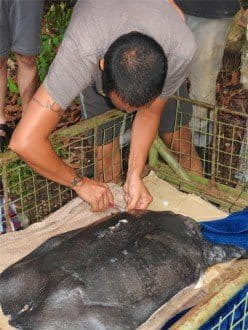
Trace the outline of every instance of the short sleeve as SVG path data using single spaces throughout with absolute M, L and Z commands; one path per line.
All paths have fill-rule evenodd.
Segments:
M 57 54 L 49 69 L 48 73 L 45 79 L 43 84 L 48 93 L 54 100 L 58 104 L 63 108 L 61 109 L 66 109 L 71 103 L 80 93 L 84 89 L 90 85 L 92 81 L 92 74 L 91 70 L 94 64 L 86 57 L 81 58 L 80 53 L 76 44 L 73 39 L 71 39 L 67 34 L 64 38 L 60 46 Z
M 170 54 L 169 58 L 167 75 L 162 93 L 161 93 L 160 97 L 165 98 L 172 96 L 182 84 L 188 76 L 190 69 L 191 64 L 195 53 L 196 47 L 193 37 L 190 43 L 191 46 L 187 48 L 187 52 L 184 57 L 179 56 L 175 54 Z

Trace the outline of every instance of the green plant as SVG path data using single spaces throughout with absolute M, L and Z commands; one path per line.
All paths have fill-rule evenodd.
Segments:
M 11 189 L 11 192 L 18 195 L 20 193 L 20 189 L 22 190 L 24 189 L 22 183 L 23 182 L 28 179 L 32 176 L 32 170 L 24 164 L 22 160 L 18 159 L 9 163 L 7 166 L 6 171 L 8 174 L 8 185 Z
M 62 2 L 63 3 L 56 4 L 51 6 L 49 11 L 46 14 L 43 20 L 41 40 L 42 46 L 42 50 L 37 62 L 40 80 L 43 81 L 48 71 L 49 67 L 55 56 L 60 43 L 62 39 L 71 17 L 72 9 L 66 3 Z
M 7 86 L 11 93 L 18 93 L 19 91 L 17 84 L 15 83 L 12 77 L 8 77 L 7 84 Z

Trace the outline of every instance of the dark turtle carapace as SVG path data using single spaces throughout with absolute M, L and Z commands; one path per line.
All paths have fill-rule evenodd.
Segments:
M 93 330 L 104 329 L 134 329 L 148 319 L 151 314 L 182 289 L 197 281 L 208 266 L 242 256 L 246 251 L 232 246 L 213 244 L 202 238 L 200 225 L 192 219 L 166 211 L 162 212 L 148 211 L 134 211 L 130 213 L 119 213 L 103 219 L 88 227 L 61 234 L 48 240 L 24 258 L 5 270 L 0 277 L 0 301 L 4 314 L 10 315 L 10 325 L 22 329 L 42 330 L 81 329 Z

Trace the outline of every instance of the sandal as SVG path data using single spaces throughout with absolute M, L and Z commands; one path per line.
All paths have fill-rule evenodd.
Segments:
M 12 134 L 12 129 L 6 124 L 0 124 L 0 133 L 2 130 L 5 134 L 4 135 L 0 135 L 0 152 L 4 152 L 4 151 L 7 147 L 11 136 Z

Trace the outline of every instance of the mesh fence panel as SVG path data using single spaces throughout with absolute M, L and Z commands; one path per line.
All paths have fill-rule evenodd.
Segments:
M 248 304 L 248 292 L 247 292 L 245 297 L 244 297 L 236 304 L 234 304 L 233 308 L 229 311 L 220 316 L 216 323 L 211 328 L 211 330 L 224 330 L 228 328 L 228 329 L 233 330 L 243 330 L 247 329 L 248 325 L 248 312 L 247 308 Z
M 196 159 L 200 157 L 202 168 L 202 173 L 196 173 L 197 177 L 204 180 L 208 179 L 208 183 L 203 190 L 196 189 L 196 185 L 191 185 L 186 191 L 194 192 L 206 197 L 211 189 L 213 198 L 208 199 L 214 202 L 219 198 L 218 183 L 220 183 L 225 187 L 232 188 L 235 196 L 231 199 L 232 205 L 237 204 L 239 208 L 245 205 L 246 194 L 244 198 L 242 193 L 247 192 L 248 178 L 248 130 L 247 126 L 248 115 L 225 109 L 220 109 L 210 105 L 200 104 L 209 108 L 209 116 L 205 118 L 198 118 L 200 124 L 197 132 L 190 123 L 192 132 L 204 136 L 206 143 L 204 147 L 195 148 L 193 143 L 184 138 L 182 120 L 183 113 L 179 106 L 177 110 L 177 131 L 172 141 L 172 146 L 177 143 L 177 150 L 174 154 L 175 159 L 180 162 L 184 159 L 184 164 L 188 173 L 192 173 L 192 165 Z M 115 110 L 79 123 L 68 128 L 56 131 L 52 137 L 53 145 L 58 155 L 79 174 L 102 181 L 119 183 L 123 182 L 128 160 L 130 132 L 134 114 L 128 115 Z M 1 214 L 7 226 L 11 222 L 9 209 L 14 207 L 25 225 L 27 221 L 31 223 L 42 220 L 47 215 L 61 207 L 75 196 L 72 190 L 67 187 L 59 185 L 40 176 L 33 171 L 12 153 L 9 152 L 0 156 L 0 174 L 2 178 L 2 189 L 0 186 L 0 195 L 2 199 Z M 228 122 L 221 120 L 222 112 L 241 117 L 243 120 L 236 123 L 232 121 Z M 164 178 L 170 182 L 175 183 L 172 179 L 172 175 L 168 172 Z M 230 189 L 222 195 L 222 201 L 229 195 Z M 179 181 L 179 189 L 182 189 L 183 175 Z M 242 203 L 235 202 L 242 194 Z M 187 102 L 197 103 L 197 101 L 183 99 Z M 178 176 L 179 172 L 172 174 Z M 201 126 L 201 120 L 205 124 Z M 160 168 L 156 167 L 159 173 Z
M 129 134 L 133 116 L 111 112 L 107 116 L 86 121 L 78 124 L 73 127 L 56 132 L 53 140 L 56 140 L 53 144 L 57 154 L 62 158 L 64 162 L 75 169 L 78 174 L 102 181 L 121 183 L 127 163 Z M 14 208 L 19 217 L 22 221 L 31 223 L 40 221 L 52 212 L 58 209 L 77 195 L 68 187 L 60 185 L 37 174 L 16 156 L 10 152 L 1 156 L 0 160 L 1 164 L 0 175 L 2 179 L 2 183 L 0 187 L 0 195 L 2 199 L 1 211 L 2 219 L 7 227 L 11 225 L 11 211 Z M 106 117 L 109 122 L 109 127 L 98 125 Z
M 234 187 L 238 184 L 242 184 L 246 188 L 248 181 L 248 114 L 244 113 L 237 113 L 233 111 L 221 108 L 209 106 L 209 114 L 206 118 L 202 118 L 195 116 L 189 119 L 189 125 L 196 139 L 198 134 L 204 142 L 202 146 L 194 148 L 193 143 L 189 143 L 181 134 L 173 139 L 172 144 L 178 144 L 179 151 L 175 152 L 180 161 L 183 157 L 188 157 L 188 169 L 192 169 L 192 164 L 199 155 L 203 169 L 203 176 L 230 186 Z M 190 116 L 183 112 L 180 106 L 177 111 L 178 124 L 178 128 L 182 128 L 183 117 Z M 225 118 L 225 122 L 223 119 L 223 113 L 230 116 Z M 242 119 L 235 121 L 235 116 Z M 184 153 L 184 150 L 189 150 L 189 153 Z M 197 122 L 197 128 L 193 125 Z M 194 101 L 191 103 L 200 103 Z M 193 152 L 196 148 L 196 153 Z

